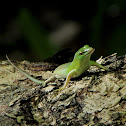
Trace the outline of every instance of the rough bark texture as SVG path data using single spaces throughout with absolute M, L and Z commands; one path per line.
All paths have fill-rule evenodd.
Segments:
M 1 61 L 0 64 L 0 126 L 22 126 L 26 125 L 39 126 L 60 126 L 71 126 L 69 125 L 77 126 L 81 126 L 85 125 L 86 126 L 91 125 L 89 126 L 103 125 L 101 126 L 108 125 L 126 125 L 126 64 L 126 59 L 125 55 L 123 56 L 117 56 L 115 53 L 109 56 L 102 59 L 102 57 L 97 61 L 110 69 L 109 71 L 105 71 L 94 66 L 90 67 L 88 71 L 78 78 L 72 79 L 69 83 L 69 87 L 62 91 L 57 94 L 54 90 L 63 85 L 65 79 L 59 79 L 54 82 L 50 82 L 48 86 L 44 88 L 40 85 L 36 84 L 28 79 L 19 72 L 14 69 L 7 61 Z M 12 62 L 16 64 L 16 65 L 35 77 L 46 80 L 48 78 L 52 75 L 52 71 L 55 69 L 56 65 L 45 63 L 30 63 L 26 61 L 22 62 Z

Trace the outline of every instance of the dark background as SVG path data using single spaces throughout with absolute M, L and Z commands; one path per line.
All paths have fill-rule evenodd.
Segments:
M 126 52 L 126 0 L 96 0 L 89 1 L 77 2 L 71 2 L 69 3 L 65 1 L 64 2 L 58 1 L 60 2 L 44 2 L 35 4 L 31 7 L 18 7 L 16 6 L 9 8 L 6 7 L 0 11 L 1 18 L 0 23 L 0 60 L 5 60 L 6 53 L 12 60 L 25 60 L 37 62 L 35 61 L 41 61 L 54 56 L 57 60 L 61 59 L 63 62 L 67 62 L 68 58 L 74 54 L 77 50 L 86 44 L 88 44 L 96 49 L 93 55 L 92 54 L 92 59 L 95 60 L 102 56 L 104 57 L 112 54 L 113 53 L 117 52 L 118 55 L 124 55 Z M 60 52 L 57 54 L 55 53 Z

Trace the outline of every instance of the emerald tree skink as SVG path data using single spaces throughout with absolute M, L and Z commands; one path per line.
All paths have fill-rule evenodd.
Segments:
M 90 60 L 90 58 L 95 49 L 89 46 L 90 45 L 85 45 L 76 52 L 74 58 L 72 62 L 69 62 L 61 65 L 56 68 L 53 73 L 53 76 L 46 80 L 47 81 L 42 81 L 34 78 L 19 68 L 14 65 L 9 59 L 7 55 L 6 56 L 7 59 L 10 64 L 24 75 L 32 81 L 36 83 L 42 84 L 43 86 L 43 87 L 49 82 L 56 79 L 57 78 L 66 78 L 66 80 L 64 86 L 59 89 L 60 90 L 61 90 L 65 89 L 69 82 L 71 78 L 75 78 L 79 76 L 84 73 L 87 69 L 89 69 L 90 66 L 96 66 L 101 68 L 105 70 L 107 70 L 107 68 L 106 68 L 100 64 L 94 61 Z

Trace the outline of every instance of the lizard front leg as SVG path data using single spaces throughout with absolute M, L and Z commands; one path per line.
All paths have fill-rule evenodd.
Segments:
M 62 85 L 64 86 L 56 90 L 59 91 L 64 90 L 68 85 L 70 80 L 73 76 L 74 75 L 76 74 L 76 69 L 74 69 L 68 73 L 65 83 L 66 84 Z
M 96 62 L 91 60 L 90 63 L 91 66 L 96 66 L 105 70 L 109 70 L 109 69 Z

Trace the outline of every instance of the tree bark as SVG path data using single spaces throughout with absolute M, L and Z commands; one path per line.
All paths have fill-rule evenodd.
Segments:
M 109 69 L 107 72 L 92 65 L 89 70 L 79 77 L 74 79 L 70 79 L 69 85 L 66 89 L 60 92 L 56 92 L 54 91 L 64 84 L 65 79 L 57 79 L 54 83 L 50 82 L 44 89 L 41 85 L 32 82 L 24 76 L 18 71 L 17 71 L 6 61 L 1 61 L 0 64 L 0 126 L 8 126 L 12 125 L 17 126 L 21 125 L 22 126 L 26 125 L 39 126 L 53 125 L 56 126 L 69 126 L 71 125 L 76 126 L 91 125 L 89 126 L 100 125 L 126 125 L 126 64 L 126 55 L 121 56 L 117 56 L 117 54 L 113 54 L 109 56 L 102 59 L 102 57 L 97 61 Z M 26 61 L 21 62 L 15 61 L 16 65 L 35 77 L 39 79 L 45 80 L 51 76 L 54 69 L 57 65 L 48 63 L 30 63 Z

